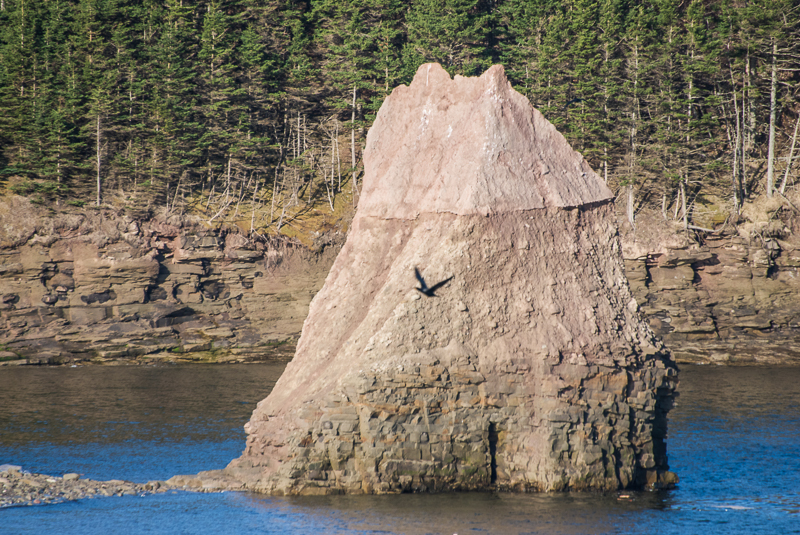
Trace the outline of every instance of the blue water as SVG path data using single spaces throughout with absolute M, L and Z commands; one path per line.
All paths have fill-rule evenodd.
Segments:
M 671 467 L 682 479 L 674 491 L 601 494 L 579 493 L 534 495 L 477 493 L 472 494 L 283 498 L 274 498 L 242 493 L 200 494 L 177 492 L 141 497 L 133 496 L 91 499 L 47 506 L 0 509 L 0 534 L 10 533 L 362 533 L 457 534 L 516 533 L 800 533 L 800 368 L 734 368 L 682 366 L 679 406 L 670 414 L 669 454 Z M 258 400 L 266 396 L 284 366 L 264 365 L 92 368 L 0 368 L 0 463 L 20 464 L 29 471 L 56 474 L 75 471 L 94 479 L 125 479 L 140 482 L 222 467 L 244 449 L 243 427 Z
M 245 436 L 243 427 L 258 402 L 270 392 L 285 364 L 209 366 L 34 368 L 0 368 L 0 463 L 17 464 L 32 472 L 58 475 L 68 472 L 77 472 L 92 480 L 122 479 L 138 482 L 167 479 L 173 475 L 223 467 L 243 451 Z

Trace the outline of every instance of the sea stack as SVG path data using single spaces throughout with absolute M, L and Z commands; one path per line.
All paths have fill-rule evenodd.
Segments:
M 494 66 L 479 77 L 451 77 L 438 64 L 421 65 L 411 85 L 397 87 L 383 104 L 367 137 L 362 195 L 347 241 L 309 310 L 295 356 L 269 396 L 259 403 L 248 425 L 246 451 L 223 472 L 250 490 L 274 494 L 382 493 L 491 489 L 530 491 L 609 489 L 669 486 L 677 480 L 666 464 L 667 415 L 675 396 L 677 369 L 668 351 L 641 318 L 624 274 L 610 190 L 550 122 L 510 85 L 501 66 Z M 421 291 L 416 269 L 429 287 L 453 277 L 430 296 Z

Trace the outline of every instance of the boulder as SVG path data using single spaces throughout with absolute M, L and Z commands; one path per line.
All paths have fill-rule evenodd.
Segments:
M 642 319 L 624 274 L 610 191 L 562 135 L 509 84 L 501 66 L 494 66 L 478 78 L 450 77 L 438 64 L 421 65 L 411 85 L 396 88 L 384 103 L 367 138 L 362 196 L 346 243 L 310 308 L 294 358 L 268 397 L 259 403 L 245 429 L 248 435 L 245 452 L 221 473 L 253 491 L 276 494 L 379 493 L 491 489 L 546 491 L 670 486 L 676 479 L 668 470 L 665 439 L 678 373 L 670 354 Z

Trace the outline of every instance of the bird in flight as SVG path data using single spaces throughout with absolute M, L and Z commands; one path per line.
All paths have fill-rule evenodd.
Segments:
M 436 284 L 429 288 L 424 280 L 417 267 L 415 267 L 415 273 L 416 277 L 419 282 L 420 286 L 415 288 L 416 289 L 423 294 L 429 297 L 436 297 L 435 291 L 443 286 L 455 277 L 452 276 Z
M 562 111 L 566 111 L 569 106 L 574 103 L 584 102 L 584 99 L 580 98 L 573 98 L 566 103 L 562 109 Z

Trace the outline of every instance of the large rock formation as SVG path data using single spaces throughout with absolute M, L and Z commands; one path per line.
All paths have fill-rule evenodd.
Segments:
M 641 319 L 624 274 L 610 191 L 558 132 L 524 97 L 512 89 L 499 65 L 477 78 L 450 77 L 438 64 L 421 66 L 410 86 L 397 88 L 383 105 L 367 138 L 363 195 L 347 241 L 310 308 L 295 357 L 268 398 L 260 402 L 249 423 L 246 451 L 223 473 L 253 490 L 272 493 L 371 493 L 495 488 L 523 490 L 604 489 L 672 484 L 665 449 L 667 411 L 672 407 L 677 370 L 668 352 Z M 415 267 L 430 286 L 453 277 L 430 297 L 416 289 Z

